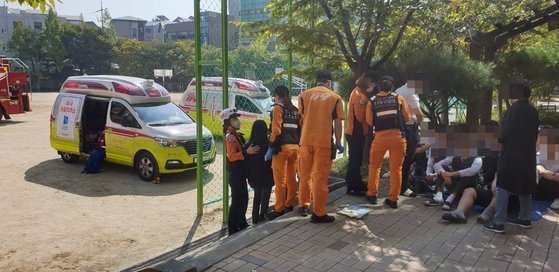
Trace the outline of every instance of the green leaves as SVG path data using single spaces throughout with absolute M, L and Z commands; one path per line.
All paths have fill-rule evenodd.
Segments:
M 40 8 L 41 12 L 45 13 L 44 12 L 48 9 L 46 8 L 55 8 L 55 4 L 56 2 L 61 3 L 63 2 L 60 0 L 11 0 L 7 0 L 7 2 L 16 2 L 22 5 L 26 4 L 32 7 L 33 8 Z

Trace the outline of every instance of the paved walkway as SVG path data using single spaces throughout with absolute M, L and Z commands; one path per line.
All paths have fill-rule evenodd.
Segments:
M 257 226 L 235 235 L 197 252 L 192 252 L 160 265 L 155 269 L 171 271 L 184 271 L 195 267 L 199 271 L 339 271 L 347 272 L 362 271 L 557 271 L 559 266 L 559 233 L 557 229 L 558 215 L 552 212 L 545 214 L 542 220 L 533 223 L 533 228 L 527 230 L 507 225 L 507 234 L 497 234 L 484 230 L 483 226 L 476 223 L 477 214 L 471 212 L 468 224 L 449 224 L 440 219 L 442 212 L 440 207 L 427 207 L 423 205 L 424 197 L 410 198 L 402 197 L 396 210 L 380 205 L 363 220 L 352 219 L 336 214 L 336 222 L 329 224 L 315 224 L 293 212 L 268 223 Z M 334 213 L 339 205 L 351 203 L 364 203 L 363 198 L 346 196 L 345 187 L 330 194 L 330 212 Z

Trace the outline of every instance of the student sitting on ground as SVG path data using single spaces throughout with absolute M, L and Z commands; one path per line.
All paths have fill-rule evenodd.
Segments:
M 487 207 L 484 211 L 478 218 L 478 222 L 482 223 L 489 222 L 493 216 L 495 204 L 496 179 L 494 179 L 491 184 L 490 188 L 478 186 L 474 188 L 470 187 L 465 189 L 459 202 L 457 208 L 453 211 L 447 211 L 443 212 L 442 219 L 452 222 L 461 223 L 467 223 L 466 213 L 472 208 L 474 204 Z
M 433 169 L 433 160 L 430 149 L 432 144 L 428 143 L 420 143 L 416 149 L 414 160 L 410 171 L 410 175 L 409 185 L 414 192 L 419 194 L 434 193 L 435 191 L 435 186 L 434 179 L 436 176 Z
M 434 170 L 437 175 L 436 179 L 437 185 L 437 192 L 433 198 L 425 202 L 425 205 L 432 206 L 438 206 L 442 205 L 443 210 L 449 211 L 454 199 L 459 198 L 464 190 L 471 187 L 475 188 L 479 178 L 479 176 L 483 161 L 480 157 L 471 157 L 449 156 L 444 159 L 434 164 Z M 445 187 L 452 193 L 443 201 L 443 188 Z
M 546 126 L 542 126 L 539 132 L 538 139 L 539 152 L 537 152 L 536 160 L 537 180 L 538 184 L 535 199 L 545 201 L 553 201 L 550 208 L 555 210 L 559 210 L 559 163 L 556 159 L 555 154 L 558 152 L 557 147 L 559 147 L 557 134 L 557 130 Z

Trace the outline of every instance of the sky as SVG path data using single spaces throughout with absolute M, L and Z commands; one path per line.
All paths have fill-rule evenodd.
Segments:
M 106 0 L 102 1 L 95 0 L 62 0 L 62 3 L 56 2 L 55 9 L 59 15 L 78 15 L 83 14 L 85 20 L 94 22 L 99 24 L 100 13 L 94 11 L 101 10 L 101 1 L 104 9 L 107 8 L 112 18 L 116 18 L 126 16 L 131 16 L 140 18 L 149 21 L 157 15 L 164 15 L 173 21 L 178 16 L 187 18 L 194 14 L 194 0 Z M 201 7 L 202 10 L 219 10 L 220 0 L 202 0 Z M 9 3 L 8 6 L 12 8 L 25 9 L 30 9 L 30 6 L 21 6 L 16 3 Z M 5 5 L 4 1 L 0 0 L 0 5 Z

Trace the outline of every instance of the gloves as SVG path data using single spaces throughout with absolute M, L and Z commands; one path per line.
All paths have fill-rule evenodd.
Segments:
M 344 153 L 345 149 L 343 145 L 337 145 L 338 154 L 340 154 Z
M 272 159 L 273 149 L 272 147 L 268 147 L 268 149 L 265 155 L 265 161 L 268 161 Z

